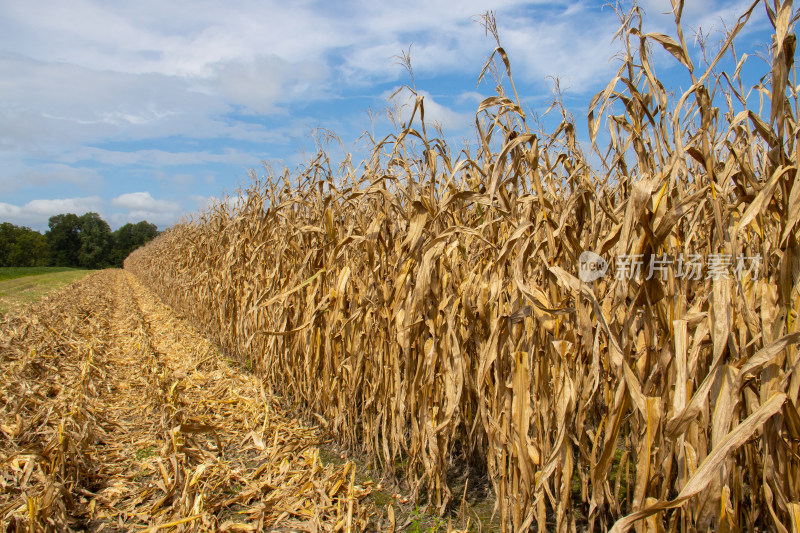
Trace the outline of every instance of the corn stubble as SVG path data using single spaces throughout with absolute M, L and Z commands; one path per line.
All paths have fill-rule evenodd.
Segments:
M 477 148 L 464 147 L 457 155 L 424 124 L 424 100 L 417 96 L 413 109 L 422 127 L 401 126 L 396 134 L 376 143 L 364 167 L 333 166 L 324 149 L 298 174 L 256 179 L 234 204 L 221 203 L 132 254 L 125 265 L 176 308 L 187 310 L 222 349 L 248 358 L 274 392 L 295 399 L 345 444 L 364 451 L 388 472 L 405 464 L 402 474 L 415 494 L 442 510 L 462 495 L 451 492 L 446 474 L 451 467 L 485 469 L 497 494 L 497 510 L 505 530 L 628 530 L 798 530 L 800 526 L 800 434 L 798 350 L 800 184 L 796 183 L 798 137 L 792 4 L 753 3 L 700 70 L 689 56 L 680 21 L 683 2 L 675 3 L 676 38 L 642 32 L 639 10 L 621 15 L 623 52 L 617 76 L 590 102 L 591 155 L 578 146 L 572 121 L 557 101 L 553 108 L 564 118 L 554 132 L 532 131 L 514 88 L 507 55 L 499 44 L 483 73 L 497 79 L 497 94 L 481 103 L 476 118 Z M 607 276 L 587 285 L 577 278 L 580 254 L 594 250 L 617 268 L 619 255 L 698 256 L 762 257 L 759 275 L 681 277 L 674 267 L 650 279 Z M 766 9 L 775 28 L 770 73 L 755 87 L 745 87 L 733 41 L 756 9 Z M 650 61 L 653 48 L 663 48 L 685 67 L 692 84 L 684 94 L 667 94 Z M 600 126 L 606 125 L 607 149 L 597 149 Z M 488 13 L 483 24 L 497 38 L 493 19 Z M 717 70 L 720 64 L 736 65 L 733 72 Z
M 257 377 L 226 364 L 213 347 L 146 290 L 129 274 L 116 269 L 94 273 L 64 292 L 26 309 L 26 313 L 0 319 L 0 527 L 4 532 L 122 531 L 189 531 L 222 532 L 303 530 L 308 531 L 348 532 L 368 529 L 374 510 L 366 499 L 371 487 L 355 483 L 355 464 L 321 464 L 318 432 L 282 410 L 276 398 L 267 396 Z

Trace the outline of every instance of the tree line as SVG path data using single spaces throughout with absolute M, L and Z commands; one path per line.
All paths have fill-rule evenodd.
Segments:
M 80 216 L 71 213 L 55 215 L 49 218 L 48 224 L 49 230 L 43 234 L 28 227 L 19 226 L 6 222 L 0 223 L 0 267 L 53 266 L 92 269 L 112 267 L 121 267 L 124 260 L 131 251 L 154 238 L 158 233 L 157 226 L 146 221 L 125 224 L 114 232 L 98 213 L 90 212 Z

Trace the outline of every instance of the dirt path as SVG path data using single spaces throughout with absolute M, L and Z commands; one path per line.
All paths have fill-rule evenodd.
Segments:
M 356 484 L 353 463 L 321 465 L 316 431 L 283 414 L 277 402 L 265 394 L 258 379 L 223 362 L 216 349 L 175 316 L 127 272 L 112 270 L 90 275 L 67 292 L 31 307 L 24 316 L 10 316 L 0 321 L 0 522 L 3 531 L 51 530 L 128 531 L 361 531 L 373 528 L 374 515 L 365 498 L 371 487 Z

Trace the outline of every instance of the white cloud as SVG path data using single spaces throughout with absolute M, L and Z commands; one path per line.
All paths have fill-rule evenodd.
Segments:
M 23 226 L 28 226 L 39 231 L 45 231 L 47 227 L 47 222 L 50 217 L 58 214 L 73 213 L 79 215 L 89 212 L 101 212 L 104 202 L 98 195 L 89 197 L 54 199 L 37 199 L 20 206 L 6 203 L 0 203 L 0 220 Z
M 174 223 L 186 212 L 178 202 L 156 199 L 148 192 L 136 192 L 123 194 L 112 199 L 111 205 L 122 211 L 111 214 L 109 220 L 113 226 L 119 226 L 129 222 L 138 222 L 144 220 L 154 223 L 163 228 Z
M 123 4 L 108 4 L 84 0 L 68 5 L 48 0 L 34 4 L 15 4 L 0 22 L 0 49 L 7 51 L 0 65 L 0 74 L 13 73 L 0 79 L 14 80 L 0 86 L 0 94 L 10 102 L 18 98 L 46 103 L 44 111 L 53 116 L 123 128 L 140 126 L 197 111 L 202 115 L 226 113 L 225 104 L 243 106 L 258 114 L 275 112 L 280 102 L 304 100 L 322 93 L 332 74 L 330 58 L 341 57 L 345 83 L 349 73 L 396 76 L 402 73 L 392 58 L 414 41 L 414 65 L 422 71 L 475 69 L 474 60 L 485 56 L 486 42 L 481 28 L 470 19 L 487 8 L 483 2 L 453 3 L 441 1 L 417 1 L 410 4 L 352 5 L 336 6 L 346 13 L 337 13 L 315 2 L 246 2 L 234 10 L 224 3 L 206 2 L 199 9 L 195 2 L 181 1 L 165 3 L 142 1 L 135 10 Z M 494 1 L 494 9 L 512 6 L 521 2 Z
M 94 143 L 113 138 L 133 139 L 182 134 L 209 135 L 220 127 L 210 118 L 228 111 L 227 104 L 205 95 L 190 91 L 190 84 L 185 80 L 158 74 L 140 74 L 91 70 L 81 66 L 41 61 L 0 53 L 0 114 L 5 122 L 0 139 L 12 149 L 48 149 L 56 151 L 86 143 Z
M 243 106 L 250 112 L 261 114 L 269 114 L 278 111 L 277 104 L 313 96 L 319 91 L 318 86 L 328 78 L 328 67 L 321 61 L 290 63 L 274 55 L 256 57 L 248 61 L 228 61 L 214 65 L 214 74 L 209 83 L 213 87 L 232 104 Z
M 703 27 L 707 30 L 714 26 L 719 30 L 723 21 L 731 27 L 735 21 L 750 5 L 753 1 L 741 0 L 736 0 L 728 2 L 724 2 L 709 0 L 696 0 L 684 3 L 682 13 L 682 23 L 687 41 L 691 33 L 691 28 Z M 674 14 L 670 0 L 639 0 L 639 4 L 645 12 L 645 25 L 654 28 L 659 27 L 664 31 L 674 31 Z M 754 13 L 753 19 L 761 18 L 764 11 L 759 5 Z
M 131 211 L 115 213 L 111 214 L 107 220 L 112 228 L 117 228 L 127 223 L 137 223 L 142 221 L 146 221 L 150 223 L 155 224 L 162 230 L 178 221 L 183 216 L 181 212 L 169 213 L 155 212 L 143 210 L 133 210 Z
M 104 181 L 101 175 L 93 169 L 74 167 L 62 164 L 51 163 L 38 165 L 34 168 L 24 166 L 19 168 L 17 173 L 11 172 L 5 177 L 0 178 L 0 186 L 7 194 L 23 189 L 35 187 L 50 187 L 58 185 L 69 185 L 84 190 L 97 189 Z
M 64 154 L 81 145 L 101 143 L 106 140 L 131 140 L 183 136 L 196 139 L 219 138 L 257 142 L 281 142 L 280 135 L 259 124 L 227 118 L 231 112 L 280 115 L 291 121 L 290 105 L 341 95 L 342 88 L 374 80 L 390 80 L 406 76 L 394 57 L 411 46 L 412 65 L 418 75 L 437 76 L 451 71 L 477 75 L 493 44 L 473 17 L 489 8 L 497 11 L 502 40 L 510 52 L 517 76 L 541 82 L 549 74 L 567 76 L 574 86 L 589 87 L 588 81 L 607 68 L 610 36 L 618 23 L 611 9 L 598 14 L 565 1 L 533 3 L 509 0 L 453 2 L 432 0 L 376 4 L 343 3 L 334 9 L 317 2 L 246 1 L 233 11 L 227 4 L 208 1 L 201 5 L 185 0 L 167 3 L 145 0 L 135 6 L 79 0 L 66 6 L 55 0 L 9 5 L 0 24 L 0 117 L 5 127 L 0 132 L 0 149 L 18 153 L 36 148 L 51 154 Z M 442 120 L 457 119 L 443 111 Z
M 101 198 L 97 196 L 90 197 L 59 199 L 38 199 L 27 203 L 23 209 L 31 213 L 41 215 L 51 215 L 69 212 L 79 214 L 99 208 L 103 205 Z
M 457 98 L 457 102 L 462 103 L 470 103 L 476 106 L 488 97 L 487 96 L 478 92 L 474 91 L 467 91 L 460 94 Z
M 617 18 L 609 8 L 599 14 L 596 10 L 578 10 L 572 9 L 559 15 L 540 19 L 526 18 L 499 23 L 500 38 L 509 56 L 513 75 L 516 79 L 534 83 L 541 87 L 547 84 L 546 79 L 552 76 L 560 79 L 563 87 L 567 87 L 576 92 L 595 92 L 599 81 L 607 80 L 615 67 L 610 60 L 619 47 L 617 43 L 612 43 L 612 37 L 619 25 Z M 500 69 L 504 68 L 499 57 L 495 57 Z
M 218 153 L 213 153 L 208 151 L 178 152 L 151 149 L 127 151 L 110 150 L 94 147 L 85 147 L 64 155 L 62 160 L 72 163 L 83 161 L 91 161 L 104 164 L 115 165 L 138 165 L 146 167 L 162 167 L 186 165 L 200 165 L 210 163 L 233 164 L 240 164 L 244 166 L 254 166 L 260 161 L 259 154 L 254 154 L 232 149 L 225 149 Z
M 170 213 L 180 211 L 180 204 L 170 201 L 154 199 L 149 192 L 135 192 L 121 195 L 111 200 L 111 204 L 116 207 L 126 209 L 133 211 L 142 211 L 156 213 Z
M 217 175 L 220 189 L 244 167 L 257 167 L 260 159 L 294 161 L 297 152 L 312 144 L 297 141 L 312 127 L 340 124 L 350 131 L 338 132 L 346 142 L 366 128 L 363 109 L 333 108 L 358 90 L 367 107 L 382 89 L 365 85 L 374 82 L 398 84 L 409 78 L 394 57 L 409 48 L 418 88 L 425 97 L 426 119 L 441 123 L 447 135 L 459 135 L 473 123 L 474 105 L 467 114 L 459 112 L 493 88 L 491 83 L 463 87 L 463 78 L 475 80 L 495 43 L 472 18 L 488 9 L 496 11 L 501 41 L 506 48 L 523 102 L 549 92 L 546 76 L 559 76 L 568 92 L 588 95 L 602 88 L 616 65 L 610 60 L 618 46 L 610 41 L 620 22 L 611 8 L 600 9 L 601 1 L 524 0 L 412 0 L 393 2 L 241 0 L 235 6 L 216 0 L 143 0 L 133 3 L 92 0 L 38 0 L 34 2 L 5 2 L 0 22 L 0 190 L 7 194 L 5 206 L 18 207 L 31 196 L 92 194 L 103 184 L 107 203 L 134 201 L 119 195 L 122 179 L 144 179 L 136 188 L 153 190 L 159 175 L 177 176 L 170 185 L 180 188 L 192 180 L 197 194 L 211 194 L 208 176 Z M 743 1 L 696 0 L 685 3 L 685 29 L 689 41 L 695 28 L 720 27 L 719 17 L 731 23 L 746 7 Z M 119 206 L 118 220 L 144 213 L 168 224 L 181 212 L 178 203 L 139 197 L 142 207 Z M 647 11 L 646 30 L 673 33 L 668 0 L 640 0 Z M 41 187 L 42 194 L 23 197 L 13 195 L 25 188 Z M 319 110 L 334 117 L 318 121 L 306 117 Z M 441 81 L 456 73 L 460 79 L 451 88 Z M 44 191 L 58 183 L 73 190 Z M 757 9 L 753 19 L 764 20 L 763 9 Z
M 426 91 L 417 91 L 419 95 L 423 97 L 423 106 L 426 124 L 430 125 L 437 124 L 442 127 L 445 134 L 452 135 L 470 126 L 474 119 L 474 113 L 459 113 L 439 103 Z M 400 106 L 400 120 L 406 123 L 410 120 L 416 99 L 411 92 L 404 88 L 396 94 L 394 101 Z M 419 125 L 420 113 L 418 109 L 413 120 Z M 397 91 L 397 88 L 391 91 L 387 91 L 383 96 L 387 98 Z

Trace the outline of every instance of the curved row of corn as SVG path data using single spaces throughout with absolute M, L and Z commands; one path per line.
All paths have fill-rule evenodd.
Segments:
M 620 34 L 625 53 L 617 75 L 593 101 L 588 120 L 594 148 L 601 122 L 607 124 L 608 150 L 585 153 L 576 142 L 574 126 L 567 113 L 553 134 L 532 130 L 516 96 L 508 97 L 498 81 L 498 95 L 483 101 L 476 116 L 477 148 L 455 152 L 422 123 L 378 142 L 363 167 L 333 166 L 324 150 L 298 174 L 255 180 L 234 204 L 216 205 L 190 224 L 178 225 L 127 259 L 126 265 L 174 306 L 189 313 L 224 350 L 248 358 L 274 391 L 294 399 L 346 444 L 363 450 L 389 471 L 400 465 L 414 492 L 444 509 L 452 497 L 446 474 L 455 466 L 489 473 L 504 527 L 568 530 L 578 523 L 597 531 L 646 523 L 655 530 L 712 526 L 718 529 L 797 527 L 800 519 L 799 306 L 800 249 L 797 240 L 800 194 L 797 178 L 798 131 L 791 2 L 766 6 L 776 27 L 770 76 L 753 89 L 744 86 L 732 41 L 757 5 L 750 6 L 702 73 L 693 66 L 676 16 L 677 39 L 642 32 L 637 10 L 625 17 Z M 669 95 L 652 71 L 649 46 L 662 46 L 685 66 L 693 85 L 681 95 Z M 580 256 L 592 250 L 610 264 L 607 274 L 588 284 L 579 279 Z M 505 52 L 498 46 L 499 68 L 489 65 L 498 80 L 511 72 Z M 413 113 L 424 119 L 424 102 L 418 97 Z M 717 72 L 725 64 L 736 65 L 736 72 Z

